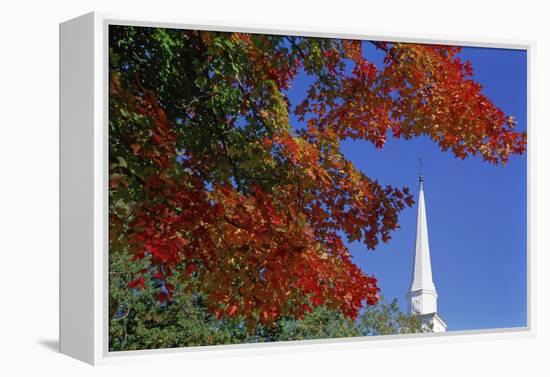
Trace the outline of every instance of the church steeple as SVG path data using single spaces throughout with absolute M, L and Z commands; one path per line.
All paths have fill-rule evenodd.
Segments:
M 412 279 L 410 289 L 408 294 L 409 310 L 411 314 L 416 314 L 422 316 L 424 324 L 433 326 L 433 331 L 445 331 L 447 326 L 437 314 L 437 294 L 435 286 L 433 282 L 430 255 L 427 220 L 424 195 L 423 186 L 423 176 L 421 171 L 419 179 L 420 187 L 418 199 L 418 206 L 416 236 L 415 250 Z
M 411 292 L 421 290 L 427 290 L 434 293 L 435 296 L 437 296 L 435 287 L 432 279 L 432 275 L 429 244 L 427 222 L 424 196 L 423 185 L 423 177 L 421 173 L 419 180 L 420 188 L 418 202 L 417 227 L 416 232 L 416 238 L 413 276 L 410 289 Z M 422 312 L 426 313 L 426 307 Z M 435 306 L 433 312 L 435 312 L 436 307 Z

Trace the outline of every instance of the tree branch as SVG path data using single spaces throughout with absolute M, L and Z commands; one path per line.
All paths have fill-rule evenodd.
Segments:
M 383 42 L 377 41 L 368 41 L 372 44 L 378 49 L 383 51 L 388 54 L 389 57 L 397 63 L 400 63 L 400 60 L 396 57 L 394 52 L 390 49 L 384 46 Z
M 293 46 L 305 62 L 306 59 L 307 61 L 307 57 L 301 47 L 296 43 L 294 39 L 288 36 L 283 37 Z

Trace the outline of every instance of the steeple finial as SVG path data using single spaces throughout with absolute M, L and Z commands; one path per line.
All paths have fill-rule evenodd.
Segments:
M 418 157 L 419 167 L 419 180 L 421 188 L 422 188 L 423 176 L 423 161 L 421 156 L 419 159 Z

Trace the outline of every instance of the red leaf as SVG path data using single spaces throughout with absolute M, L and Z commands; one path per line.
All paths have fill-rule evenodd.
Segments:
M 131 288 L 136 288 L 143 289 L 145 286 L 145 281 L 143 277 L 138 277 L 140 278 L 135 279 L 128 283 L 128 286 Z
M 185 270 L 187 275 L 191 275 L 196 269 L 197 268 L 195 264 L 188 264 L 186 268 L 186 270 Z
M 236 305 L 232 305 L 228 308 L 227 313 L 229 316 L 233 316 L 237 310 L 237 306 Z

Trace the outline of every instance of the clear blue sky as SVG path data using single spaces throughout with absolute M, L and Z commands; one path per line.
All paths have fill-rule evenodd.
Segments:
M 416 198 L 418 191 L 418 158 L 422 157 L 424 164 L 424 185 L 433 275 L 438 295 L 438 312 L 448 324 L 448 330 L 462 330 L 526 326 L 526 268 L 527 199 L 526 184 L 527 156 L 514 156 L 506 167 L 492 166 L 478 158 L 460 160 L 439 149 L 436 144 L 425 138 L 404 141 L 390 138 L 383 150 L 377 150 L 368 142 L 345 140 L 342 147 L 345 156 L 367 175 L 385 184 L 410 187 Z M 527 80 L 526 51 L 480 48 L 464 48 L 461 57 L 471 60 L 474 68 L 474 79 L 483 85 L 483 92 L 508 115 L 516 116 L 518 130 L 525 130 L 527 122 L 526 85 Z M 362 243 L 348 244 L 356 262 L 364 271 L 377 277 L 383 294 L 388 299 L 397 298 L 403 310 L 407 309 L 406 296 L 411 280 L 417 206 L 402 211 L 400 218 L 401 229 L 395 231 L 389 244 L 381 245 L 374 251 L 368 251 Z M 288 95 L 294 105 L 303 96 L 310 80 L 303 75 L 298 75 Z M 371 44 L 365 42 L 365 56 L 380 66 L 382 54 L 374 49 Z

